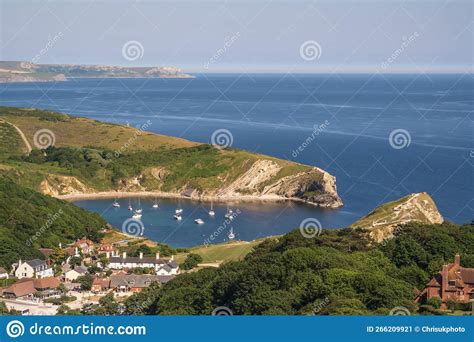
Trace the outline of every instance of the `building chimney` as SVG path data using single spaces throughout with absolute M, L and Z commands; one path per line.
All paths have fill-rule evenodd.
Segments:
M 457 269 L 458 268 L 460 267 L 460 256 L 458 252 L 455 256 L 454 263 Z
M 78 247 L 75 247 L 75 256 L 79 256 L 79 254 Z
M 125 252 L 123 252 L 122 257 L 124 260 L 127 256 L 127 253 Z
M 160 259 L 160 253 L 158 252 L 156 252 L 156 258 L 157 260 Z
M 139 254 L 139 258 L 142 259 L 143 259 L 143 252 L 140 252 Z
M 441 298 L 444 302 L 445 301 L 447 300 L 446 295 L 446 291 L 448 287 L 448 265 L 443 265 L 442 272 L 441 277 L 442 275 L 441 294 Z

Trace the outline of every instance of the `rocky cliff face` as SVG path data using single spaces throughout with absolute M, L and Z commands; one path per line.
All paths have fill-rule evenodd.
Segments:
M 351 225 L 352 228 L 361 228 L 370 230 L 370 235 L 375 241 L 380 242 L 388 238 L 393 237 L 394 230 L 399 226 L 409 222 L 419 222 L 431 224 L 442 224 L 444 220 L 432 198 L 426 192 L 410 194 L 396 201 L 385 203 Z
M 50 174 L 41 182 L 40 187 L 40 192 L 44 194 L 53 196 L 74 194 L 91 193 L 95 190 L 89 187 L 88 187 L 78 180 L 77 178 L 70 176 L 54 175 Z
M 186 185 L 179 189 L 163 192 L 161 188 L 170 172 L 162 167 L 147 168 L 142 174 L 132 178 L 123 179 L 117 189 L 109 189 L 109 191 L 130 192 L 155 192 L 159 195 L 167 194 L 174 196 L 182 196 L 200 200 L 290 200 L 302 202 L 325 208 L 336 208 L 342 206 L 342 201 L 337 193 L 335 177 L 318 168 L 310 168 L 306 171 L 282 177 L 279 173 L 283 169 L 278 163 L 269 159 L 261 159 L 254 162 L 249 169 L 229 184 L 222 178 L 223 185 L 216 189 L 206 189 L 202 190 L 194 189 L 190 185 Z M 42 182 L 40 192 L 54 196 L 94 192 L 94 190 L 86 186 L 74 177 L 50 176 Z

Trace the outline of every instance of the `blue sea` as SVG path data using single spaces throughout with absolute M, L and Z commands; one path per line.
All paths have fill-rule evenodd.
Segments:
M 362 75 L 334 74 L 306 75 L 284 74 L 200 74 L 194 79 L 74 79 L 68 82 L 0 84 L 0 105 L 43 108 L 110 122 L 140 126 L 151 120 L 150 131 L 208 143 L 216 129 L 228 129 L 232 135 L 232 147 L 243 149 L 320 167 L 337 177 L 338 190 L 345 207 L 334 210 L 322 210 L 310 206 L 285 203 L 233 204 L 242 209 L 242 215 L 233 224 L 238 239 L 249 240 L 286 232 L 297 227 L 304 218 L 315 217 L 326 228 L 344 227 L 383 203 L 414 192 L 427 192 L 433 197 L 445 219 L 459 223 L 469 223 L 473 218 L 473 174 L 472 164 L 474 160 L 473 135 L 474 83 L 473 74 L 453 75 Z M 212 220 L 205 217 L 208 204 L 185 202 L 180 203 L 190 215 L 179 224 L 172 219 L 172 212 L 178 204 L 170 200 L 161 200 L 159 214 L 151 211 L 151 203 L 142 202 L 151 212 L 143 217 L 145 236 L 180 247 L 203 243 L 203 238 L 216 229 L 222 222 L 223 204 L 216 204 L 219 214 Z M 124 220 L 127 202 L 121 210 L 112 209 L 108 200 L 75 202 L 80 206 L 99 212 L 110 222 L 119 228 Z M 205 218 L 206 224 L 197 227 L 193 221 L 197 216 Z M 228 235 L 223 233 L 216 242 L 226 241 Z

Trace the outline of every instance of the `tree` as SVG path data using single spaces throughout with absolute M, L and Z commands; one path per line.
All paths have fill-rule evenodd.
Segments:
M 119 310 L 119 305 L 115 300 L 113 292 L 109 292 L 108 294 L 101 298 L 99 300 L 100 307 L 102 308 L 104 316 L 105 315 L 114 315 L 118 314 Z
M 86 274 L 77 278 L 77 282 L 81 284 L 81 289 L 85 291 L 90 291 L 92 287 L 93 280 L 93 276 L 89 274 Z
M 73 268 L 76 266 L 80 266 L 82 262 L 82 258 L 81 257 L 73 256 L 72 256 L 69 261 L 69 265 Z
M 203 259 L 200 255 L 192 253 L 190 253 L 187 257 L 184 262 L 181 266 L 184 270 L 188 270 L 192 269 L 197 266 L 197 265 L 203 261 Z
M 437 309 L 441 308 L 442 302 L 441 298 L 437 297 L 433 297 L 429 299 L 428 298 L 427 304 Z

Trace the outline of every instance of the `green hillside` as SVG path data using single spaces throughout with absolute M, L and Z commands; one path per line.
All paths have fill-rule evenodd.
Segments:
M 363 230 L 346 229 L 324 230 L 320 236 L 310 239 L 303 237 L 298 229 L 278 239 L 269 239 L 254 247 L 254 251 L 250 253 L 241 261 L 227 263 L 216 269 L 205 269 L 180 276 L 168 283 L 160 289 L 150 288 L 126 301 L 128 314 L 210 315 L 216 307 L 227 306 L 237 315 L 364 315 L 368 314 L 387 315 L 390 310 L 398 306 L 406 307 L 412 314 L 428 313 L 429 308 L 421 307 L 413 302 L 415 288 L 421 289 L 435 273 L 439 272 L 443 264 L 452 261 L 456 253 L 461 253 L 463 267 L 474 267 L 474 226 L 462 226 L 446 223 L 434 225 L 410 223 L 398 230 L 394 239 L 384 244 L 372 244 Z
M 260 195 L 266 186 L 273 185 L 273 194 L 285 197 L 296 197 L 319 205 L 336 207 L 342 204 L 335 190 L 335 179 L 323 171 L 313 167 L 231 148 L 219 149 L 211 145 L 198 143 L 148 132 L 153 126 L 153 117 L 145 122 L 138 129 L 89 119 L 72 117 L 64 114 L 41 110 L 24 108 L 0 107 L 0 134 L 6 135 L 0 145 L 0 173 L 17 183 L 46 194 L 59 195 L 105 191 L 149 191 L 176 192 L 192 191 L 199 196 L 220 193 L 228 191 L 233 195 Z M 41 145 L 42 141 L 35 141 L 35 135 L 47 129 L 54 141 L 54 146 Z M 243 177 L 239 190 L 228 190 L 230 186 Z M 289 185 L 278 182 L 285 177 L 294 177 Z M 27 154 L 29 144 L 33 150 Z M 23 139 L 18 132 L 23 134 Z
M 5 179 L 0 177 L 0 266 L 10 268 L 11 264 L 19 259 L 42 258 L 38 248 L 43 247 L 57 247 L 59 243 L 65 244 L 85 236 L 95 241 L 99 241 L 101 229 L 105 228 L 107 224 L 98 214 L 88 212 L 69 203 L 46 196 L 26 188 L 17 185 Z

